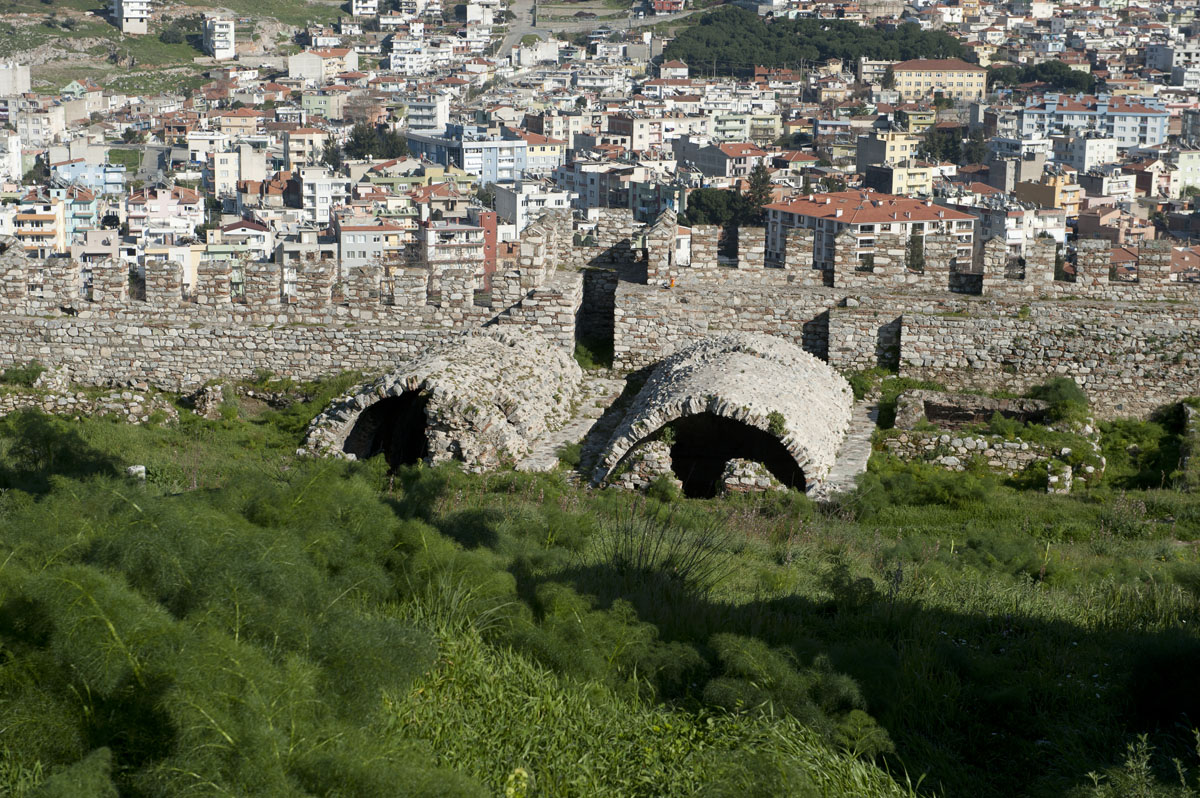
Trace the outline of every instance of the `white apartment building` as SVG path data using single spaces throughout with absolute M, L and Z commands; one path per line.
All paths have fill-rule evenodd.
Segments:
M 264 181 L 267 177 L 266 153 L 242 142 L 234 150 L 213 152 L 209 158 L 205 179 L 217 197 L 231 197 L 236 194 L 238 181 L 247 180 Z
M 419 242 L 421 259 L 432 265 L 436 264 L 454 266 L 476 263 L 483 260 L 485 252 L 485 228 L 447 221 L 431 221 L 420 233 Z
M 323 167 L 301 167 L 294 179 L 299 181 L 301 192 L 301 201 L 302 215 L 305 220 L 325 224 L 329 223 L 333 209 L 345 203 L 351 192 L 351 182 L 349 178 L 332 175 L 328 169 Z
M 495 183 L 495 210 L 501 219 L 515 226 L 517 233 L 521 232 L 543 214 L 550 211 L 568 212 L 577 196 L 559 188 L 548 182 L 518 181 L 511 183 Z
M 23 175 L 22 164 L 22 144 L 19 134 L 5 129 L 0 129 L 0 181 L 20 181 Z
M 1052 139 L 1044 137 L 1014 138 L 998 136 L 994 136 L 988 142 L 990 160 L 996 160 L 1006 158 L 1016 158 L 1025 159 L 1040 155 L 1049 156 L 1052 150 Z
M 766 258 L 768 262 L 783 263 L 786 229 L 801 228 L 814 230 L 814 266 L 825 269 L 833 268 L 835 238 L 844 230 L 851 229 L 857 241 L 854 251 L 861 262 L 874 255 L 877 235 L 882 234 L 898 235 L 907 242 L 914 233 L 923 237 L 931 233 L 949 233 L 957 238 L 956 258 L 967 262 L 972 258 L 975 218 L 968 214 L 934 205 L 931 200 L 920 200 L 861 190 L 802 196 L 764 206 L 768 214 Z
M 444 132 L 450 120 L 450 96 L 446 94 L 432 94 L 415 97 L 406 104 L 406 117 L 409 129 L 438 132 Z
M 0 96 L 10 96 L 24 94 L 31 91 L 31 80 L 30 67 L 12 62 L 0 63 Z
M 1167 159 L 1175 166 L 1178 175 L 1177 182 L 1180 190 L 1189 186 L 1200 188 L 1200 150 L 1188 149 L 1182 149 L 1172 153 Z
M 32 109 L 19 111 L 15 115 L 15 126 L 23 145 L 33 147 L 45 147 L 62 139 L 66 132 L 66 118 L 63 106 L 57 105 L 42 109 Z
M 1086 172 L 1102 165 L 1118 162 L 1116 139 L 1101 135 L 1091 135 L 1062 135 L 1053 137 L 1053 158 L 1056 163 L 1070 166 L 1079 172 Z
M 1173 67 L 1171 71 L 1171 85 L 1188 89 L 1193 91 L 1200 90 L 1200 64 L 1195 65 L 1181 66 Z
M 1078 174 L 1076 180 L 1088 196 L 1111 198 L 1117 201 L 1132 201 L 1136 193 L 1136 179 L 1135 175 L 1122 172 L 1117 167 L 1107 169 L 1099 168 L 1090 172 Z
M 185 139 L 189 155 L 189 161 L 193 163 L 205 163 L 213 152 L 224 149 L 230 140 L 229 134 L 216 130 L 194 130 L 187 133 Z
M 966 205 L 944 200 L 946 207 L 969 214 L 977 218 L 976 239 L 982 243 L 999 236 L 1003 239 L 1010 255 L 1021 258 L 1037 238 L 1048 236 L 1061 245 L 1066 243 L 1067 232 L 1065 211 L 1057 209 L 1027 208 L 1018 203 L 1001 200 L 984 201 L 981 205 Z
M 1148 68 L 1164 72 L 1171 72 L 1173 68 L 1183 66 L 1200 66 L 1200 42 L 1193 41 L 1186 42 L 1150 44 L 1145 49 L 1145 63 Z
M 168 242 L 193 235 L 196 227 L 204 224 L 204 202 L 199 192 L 180 186 L 172 188 L 149 188 L 132 191 L 125 199 L 125 211 L 130 234 L 136 237 L 145 237 Z
M 1031 98 L 1019 113 L 1019 136 L 1027 138 L 1085 132 L 1091 130 L 1099 131 L 1116 140 L 1118 148 L 1153 147 L 1167 140 L 1169 114 L 1158 100 L 1146 98 L 1070 95 L 1048 93 L 1040 99 Z
M 392 51 L 389 57 L 389 70 L 405 75 L 426 75 L 434 69 L 434 59 L 427 46 L 423 41 L 408 39 L 401 39 L 394 42 Z
M 204 50 L 216 60 L 229 60 L 236 57 L 235 34 L 235 22 L 233 18 L 220 15 L 206 15 L 204 21 Z
M 351 5 L 351 11 L 352 15 L 357 17 L 378 16 L 379 12 L 379 5 L 378 0 L 352 0 Z
M 148 23 L 151 13 L 151 0 L 112 0 L 111 12 L 113 23 L 125 34 L 145 35 L 148 31 Z

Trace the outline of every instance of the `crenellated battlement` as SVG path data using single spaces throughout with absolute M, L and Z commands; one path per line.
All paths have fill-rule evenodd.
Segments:
M 192 387 L 215 377 L 248 376 L 260 368 L 305 379 L 348 368 L 370 371 L 388 368 L 451 332 L 487 325 L 535 328 L 569 349 L 577 338 L 612 343 L 615 367 L 637 369 L 698 338 L 734 331 L 767 333 L 794 342 L 844 372 L 881 366 L 963 388 L 981 382 L 1014 388 L 1061 372 L 1108 391 L 1100 399 L 1143 411 L 1168 398 L 1200 393 L 1200 284 L 1172 279 L 1168 242 L 1149 242 L 1138 251 L 1136 262 L 1113 267 L 1107 242 L 1081 241 L 1073 263 L 1064 262 L 1052 239 L 1037 239 L 1017 258 L 996 238 L 971 251 L 955 234 L 929 233 L 916 254 L 913 242 L 893 233 L 865 238 L 844 230 L 829 246 L 803 227 L 781 231 L 782 257 L 772 261 L 765 228 L 681 227 L 670 210 L 648 225 L 638 224 L 627 210 L 603 210 L 579 230 L 567 216 L 548 214 L 528 229 L 488 276 L 479 263 L 382 261 L 340 270 L 335 260 L 312 257 L 291 265 L 223 260 L 200 262 L 192 286 L 175 263 L 150 259 L 133 278 L 125 263 L 78 264 L 68 259 L 30 260 L 0 239 L 0 366 L 33 358 L 69 368 L 79 381 L 144 380 L 169 389 Z

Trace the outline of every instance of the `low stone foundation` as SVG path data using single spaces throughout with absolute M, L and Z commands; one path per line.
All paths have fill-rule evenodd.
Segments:
M 981 465 L 996 473 L 1015 476 L 1041 464 L 1047 471 L 1047 493 L 1069 493 L 1076 478 L 1088 482 L 1103 475 L 1104 459 L 1100 454 L 1099 433 L 1093 421 L 1070 425 L 1069 432 L 1084 439 L 1091 451 L 1081 453 L 1039 442 L 977 432 L 955 432 L 973 424 L 984 424 L 996 414 L 1025 423 L 1046 424 L 1049 405 L 1039 400 L 1023 399 L 997 399 L 974 395 L 948 393 L 928 390 L 911 390 L 897 397 L 895 430 L 883 433 L 882 444 L 886 451 L 906 461 L 924 462 L 955 471 L 963 471 L 973 464 Z M 1087 455 L 1080 464 L 1080 454 Z
M 153 420 L 165 422 L 178 421 L 178 411 L 170 401 L 144 386 L 139 388 L 112 388 L 100 393 L 80 390 L 71 384 L 64 372 L 46 371 L 30 388 L 9 388 L 0 395 L 0 418 L 21 410 L 37 409 L 50 414 L 68 417 L 112 417 L 129 424 L 145 424 Z

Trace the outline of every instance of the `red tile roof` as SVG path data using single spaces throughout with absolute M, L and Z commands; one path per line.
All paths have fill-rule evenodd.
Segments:
M 797 197 L 765 206 L 769 210 L 776 210 L 810 217 L 838 219 L 845 224 L 951 220 L 974 220 L 971 215 L 922 201 L 899 196 L 867 191 L 848 191 Z

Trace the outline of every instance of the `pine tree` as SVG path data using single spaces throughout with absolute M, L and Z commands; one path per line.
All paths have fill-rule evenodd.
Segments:
M 760 222 L 764 214 L 764 206 L 770 203 L 772 198 L 772 186 L 770 176 L 765 166 L 759 162 L 752 171 L 749 180 L 749 187 L 746 193 L 746 198 L 751 218 Z

